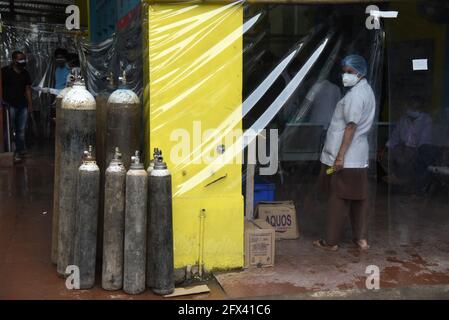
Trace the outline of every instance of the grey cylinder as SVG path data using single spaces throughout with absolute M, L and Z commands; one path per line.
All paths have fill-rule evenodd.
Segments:
M 126 170 L 121 160 L 121 156 L 117 147 L 114 157 L 106 171 L 105 178 L 105 191 L 103 237 L 103 253 L 102 276 L 102 288 L 111 291 L 123 289 L 123 261 L 124 239 L 125 217 L 125 194 Z
M 146 284 L 148 288 L 153 288 L 153 280 L 152 282 L 154 271 L 154 262 L 150 254 L 150 247 L 152 243 L 150 229 L 151 231 L 151 207 L 150 200 L 151 198 L 150 187 L 148 187 L 148 203 L 147 208 L 148 206 L 147 223 L 147 246 L 146 269 Z M 148 180 L 148 184 L 150 184 L 150 180 L 151 174 L 154 168 L 154 159 L 160 155 L 159 149 L 154 149 L 153 158 L 150 162 L 147 171 Z
M 153 262 L 154 269 L 151 278 L 152 291 L 156 294 L 161 295 L 165 295 L 173 293 L 175 287 L 174 270 L 173 236 L 172 213 L 172 198 L 171 175 L 162 159 L 161 155 L 154 161 L 154 168 L 151 173 L 150 180 L 150 217 L 151 221 L 150 232 L 150 251 L 149 256 Z
M 97 108 L 97 135 L 96 156 L 97 163 L 100 169 L 100 185 L 105 186 L 105 173 L 110 162 L 106 162 L 105 155 L 106 151 L 105 147 L 106 135 L 107 102 L 111 94 L 114 90 L 114 76 L 111 72 L 106 80 L 107 80 L 107 84 L 106 89 L 102 91 L 96 96 Z M 104 189 L 103 186 L 100 190 L 100 201 L 98 221 L 98 228 L 97 257 L 102 258 L 103 246 L 104 202 Z
M 71 85 L 61 90 L 61 91 L 56 98 L 55 102 L 56 106 L 56 112 L 55 135 L 55 151 L 54 174 L 53 204 L 52 227 L 52 235 L 51 260 L 53 264 L 57 264 L 58 254 L 58 240 L 59 218 L 59 186 L 60 160 L 61 150 L 60 143 L 60 133 L 61 113 L 62 101 L 65 96 L 72 88 L 73 84 L 69 84 Z
M 136 153 L 132 160 L 130 169 L 127 174 L 126 183 L 126 203 L 125 226 L 124 274 L 124 291 L 129 294 L 139 294 L 145 291 L 146 257 L 147 213 L 148 177 L 143 165 L 140 161 L 139 151 Z
M 125 167 L 129 169 L 132 155 L 134 155 L 134 151 L 140 149 L 141 117 L 141 106 L 139 97 L 132 91 L 126 88 L 126 80 L 125 75 L 121 78 L 122 82 L 122 86 L 117 90 L 112 93 L 108 100 L 106 128 L 106 158 L 107 164 L 113 158 L 114 147 L 119 147 L 122 153 Z
M 94 97 L 87 91 L 82 79 L 77 79 L 71 91 L 67 93 L 62 101 L 60 131 L 59 138 L 61 151 L 60 152 L 59 197 L 59 218 L 57 271 L 59 275 L 64 276 L 67 266 L 73 265 L 74 257 L 75 221 L 76 193 L 76 189 L 78 170 L 81 160 L 80 156 L 87 145 L 95 145 L 96 111 L 96 105 Z
M 107 103 L 111 95 L 114 90 L 114 76 L 111 72 L 106 80 L 107 80 L 107 87 L 96 96 L 97 110 L 97 145 L 96 152 L 97 156 L 96 159 L 101 171 L 105 172 L 106 169 L 110 162 L 113 158 L 115 146 L 111 151 L 110 149 L 111 156 L 108 162 L 105 157 L 106 149 L 105 147 L 106 143 L 107 111 L 108 107 Z
M 100 170 L 96 163 L 93 153 L 92 146 L 90 146 L 89 151 L 85 151 L 83 163 L 79 168 L 76 201 L 76 217 L 75 221 L 76 225 L 75 238 L 74 261 L 74 265 L 78 267 L 80 272 L 80 289 L 89 289 L 93 287 L 95 283 L 97 236 L 97 228 L 99 201 L 100 181 Z

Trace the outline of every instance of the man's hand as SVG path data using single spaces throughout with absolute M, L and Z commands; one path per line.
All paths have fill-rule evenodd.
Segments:
M 28 109 L 27 107 L 28 113 L 32 113 L 33 111 L 33 106 L 32 105 L 28 105 Z
M 343 169 L 344 167 L 344 157 L 337 157 L 337 159 L 336 159 L 333 167 L 336 172 L 337 172 Z
M 345 156 L 346 153 L 348 149 L 352 142 L 357 126 L 354 122 L 349 122 L 351 123 L 348 123 L 345 129 L 342 142 L 333 167 L 336 172 L 340 171 L 344 168 Z

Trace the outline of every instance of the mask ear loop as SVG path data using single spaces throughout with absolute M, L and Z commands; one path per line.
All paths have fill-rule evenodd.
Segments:
M 359 73 L 357 71 L 356 77 L 357 75 L 358 80 L 356 84 L 357 84 L 365 77 L 363 76 Z

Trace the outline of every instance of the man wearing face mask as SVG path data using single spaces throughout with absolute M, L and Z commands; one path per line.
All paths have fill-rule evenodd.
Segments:
M 337 104 L 329 127 L 321 158 L 322 167 L 318 183 L 329 196 L 327 215 L 326 233 L 325 238 L 314 242 L 315 246 L 328 251 L 338 251 L 340 239 L 343 230 L 345 218 L 349 215 L 352 227 L 354 244 L 361 250 L 369 249 L 367 238 L 368 201 L 368 178 L 369 150 L 368 135 L 372 127 L 375 116 L 376 103 L 373 91 L 365 77 L 367 73 L 367 61 L 359 55 L 351 55 L 344 58 L 341 65 L 343 70 L 342 79 L 343 85 L 349 89 L 345 96 Z
M 433 121 L 430 115 L 422 110 L 424 103 L 422 98 L 418 96 L 413 96 L 409 103 L 404 115 L 399 120 L 389 140 L 386 144 L 386 148 L 381 152 L 379 159 L 383 168 L 389 174 L 382 179 L 388 183 L 398 185 L 405 185 L 413 181 L 417 182 L 415 193 L 422 193 L 425 186 L 427 168 L 432 162 L 435 156 L 432 146 Z M 423 180 L 423 184 L 416 180 Z
M 25 131 L 28 114 L 33 111 L 32 102 L 31 78 L 26 68 L 26 58 L 25 54 L 19 51 L 15 51 L 12 55 L 12 64 L 1 69 L 2 77 L 0 93 L 3 95 L 0 98 L 2 105 L 7 107 L 9 109 L 11 120 L 15 133 L 15 162 L 20 161 L 22 156 L 24 156 L 26 152 L 25 137 Z

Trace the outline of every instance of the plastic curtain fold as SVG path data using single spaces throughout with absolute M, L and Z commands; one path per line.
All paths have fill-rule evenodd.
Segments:
M 346 55 L 354 53 L 363 55 L 369 64 L 368 80 L 380 101 L 383 60 L 383 29 L 367 30 L 363 22 L 366 17 L 363 11 L 356 11 L 347 6 L 255 5 L 237 1 L 224 4 L 207 4 L 198 2 L 176 3 L 152 3 L 148 6 L 149 16 L 149 74 L 145 77 L 150 86 L 148 111 L 151 145 L 146 156 L 150 157 L 153 147 L 165 147 L 170 166 L 179 177 L 174 196 L 199 192 L 207 186 L 222 191 L 241 192 L 240 167 L 248 162 L 248 147 L 256 141 L 265 139 L 264 151 L 276 153 L 271 160 L 284 162 L 319 161 L 323 140 L 336 104 L 345 93 L 341 83 L 341 60 Z M 266 178 L 273 179 L 281 174 L 278 163 L 270 164 L 277 168 Z M 276 150 L 269 150 L 270 136 L 280 137 L 271 144 L 277 145 Z M 230 173 L 233 163 L 237 169 L 235 178 Z M 292 18 L 291 11 L 297 14 L 290 23 L 282 18 Z M 377 149 L 373 138 L 372 149 Z M 316 112 L 324 112 L 320 118 Z

